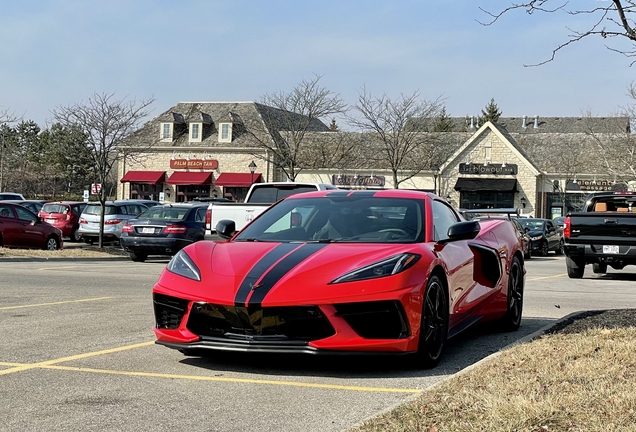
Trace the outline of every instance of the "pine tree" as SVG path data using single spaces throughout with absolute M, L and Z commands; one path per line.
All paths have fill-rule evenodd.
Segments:
M 502 113 L 495 102 L 494 98 L 493 97 L 487 106 L 481 111 L 481 115 L 478 120 L 479 125 L 483 125 L 487 120 L 494 123 L 498 122 L 499 118 L 501 117 Z
M 443 106 L 438 115 L 434 118 L 433 127 L 433 132 L 451 132 L 454 128 L 454 124 L 451 117 L 447 114 L 445 106 L 444 108 Z

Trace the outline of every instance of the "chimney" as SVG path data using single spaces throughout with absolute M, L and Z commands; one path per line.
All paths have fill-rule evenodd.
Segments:
M 522 128 L 527 128 L 527 116 L 523 116 L 523 119 Z
M 473 129 L 474 127 L 474 116 L 471 116 L 470 121 L 470 128 Z
M 534 124 L 534 128 L 538 128 L 539 126 L 539 116 L 537 115 L 535 115 Z

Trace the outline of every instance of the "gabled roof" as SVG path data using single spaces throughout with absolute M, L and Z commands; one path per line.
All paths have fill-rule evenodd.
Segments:
M 490 122 L 486 122 L 460 147 L 454 153 L 440 168 L 440 172 L 444 172 L 447 168 L 456 164 L 457 160 L 467 149 L 471 147 L 478 138 L 488 131 L 494 132 L 505 145 L 506 145 L 532 170 L 535 175 L 539 174 L 540 170 L 528 156 L 516 143 L 514 139 L 508 134 L 506 130 L 494 123 Z

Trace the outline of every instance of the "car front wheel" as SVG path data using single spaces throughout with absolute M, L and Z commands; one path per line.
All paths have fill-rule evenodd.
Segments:
M 73 242 L 78 242 L 81 240 L 81 236 L 79 232 L 79 228 L 77 228 L 71 233 L 70 240 Z
M 423 368 L 431 368 L 436 366 L 440 362 L 447 338 L 449 315 L 448 297 L 444 283 L 438 276 L 432 275 L 429 280 L 426 289 L 421 320 L 418 350 L 415 358 L 416 366 Z
M 48 250 L 58 250 L 60 247 L 60 243 L 58 239 L 52 236 L 48 238 L 45 245 L 45 249 Z

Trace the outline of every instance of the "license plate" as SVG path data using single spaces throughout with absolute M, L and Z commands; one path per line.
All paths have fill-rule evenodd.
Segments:
M 145 227 L 143 228 L 142 229 L 142 233 L 145 234 L 154 234 L 154 228 L 149 228 Z
M 47 219 L 46 222 L 51 224 L 55 222 L 57 220 L 53 219 Z
M 604 245 L 603 248 L 603 253 L 608 254 L 618 254 L 619 252 L 619 246 L 611 245 Z

